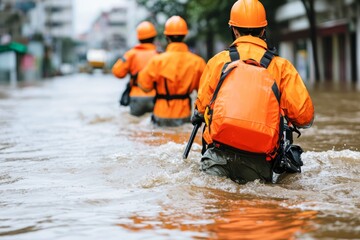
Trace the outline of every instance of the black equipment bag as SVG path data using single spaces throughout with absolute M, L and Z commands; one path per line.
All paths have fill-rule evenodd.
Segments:
M 131 88 L 130 83 L 131 82 L 127 83 L 126 87 L 120 98 L 119 102 L 121 106 L 128 106 L 130 103 L 130 94 Z

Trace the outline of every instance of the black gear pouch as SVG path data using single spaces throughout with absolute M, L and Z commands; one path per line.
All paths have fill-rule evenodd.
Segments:
M 301 154 L 303 153 L 303 149 L 300 146 L 296 145 L 288 145 L 284 151 L 284 153 L 279 155 L 275 160 L 274 164 L 273 169 L 274 172 L 280 174 L 284 172 L 291 173 L 301 173 L 301 166 L 303 166 L 303 163 L 301 159 Z
M 300 146 L 296 145 L 290 145 L 288 149 L 285 150 L 285 154 L 283 166 L 286 172 L 291 173 L 301 173 L 301 166 L 303 166 L 303 163 L 301 159 L 301 155 L 303 152 L 302 148 Z
M 128 106 L 130 103 L 130 95 L 131 87 L 129 82 L 126 86 L 126 87 L 120 98 L 119 103 L 122 106 Z

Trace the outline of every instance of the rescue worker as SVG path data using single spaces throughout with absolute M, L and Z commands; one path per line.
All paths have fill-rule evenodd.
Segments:
M 123 78 L 129 74 L 130 74 L 130 80 L 122 96 L 120 104 L 125 106 L 130 105 L 130 114 L 136 116 L 140 116 L 148 112 L 152 112 L 154 104 L 153 102 L 155 94 L 155 91 L 150 91 L 146 93 L 137 86 L 137 75 L 140 70 L 143 69 L 151 58 L 158 54 L 155 44 L 153 43 L 156 36 L 157 32 L 153 24 L 147 21 L 143 21 L 136 27 L 137 37 L 140 43 L 128 51 L 120 58 L 117 61 L 112 68 L 112 73 L 118 78 Z
M 200 170 L 206 173 L 212 175 L 227 177 L 238 183 L 244 183 L 258 179 L 262 182 L 273 182 L 273 170 L 275 162 L 282 159 L 285 153 L 281 153 L 279 145 L 274 148 L 278 150 L 278 154 L 273 155 L 265 154 L 259 154 L 229 147 L 228 145 L 232 139 L 226 139 L 221 143 L 216 142 L 212 139 L 209 125 L 207 124 L 203 133 L 204 149 L 203 147 Z M 261 3 L 257 0 L 237 0 L 231 8 L 229 25 L 234 42 L 230 44 L 241 61 L 249 59 L 260 63 L 266 52 L 271 52 L 266 41 L 266 30 L 267 22 L 265 9 Z M 270 60 L 267 70 L 275 81 L 280 93 L 278 103 L 286 119 L 298 128 L 307 128 L 311 126 L 314 118 L 314 109 L 313 104 L 305 85 L 299 74 L 293 65 L 287 60 L 270 53 Z M 205 111 L 211 100 L 225 64 L 231 62 L 230 50 L 224 50 L 209 60 L 200 81 L 200 86 L 195 105 L 194 113 L 190 119 L 194 125 L 209 121 L 208 113 Z M 250 136 L 245 134 L 241 136 L 235 136 L 246 140 L 247 142 L 251 138 L 255 139 L 257 145 L 266 144 L 257 140 L 256 136 Z M 264 110 L 260 107 L 256 107 L 248 115 Z M 300 156 L 301 149 L 293 149 L 289 152 L 297 150 L 299 151 L 293 154 Z M 236 108 L 238 103 L 232 100 L 233 108 Z M 276 169 L 281 173 L 285 169 Z M 216 116 L 212 116 L 212 120 L 215 121 Z M 279 126 L 279 135 L 281 132 L 281 126 Z M 282 140 L 280 136 L 275 139 Z M 232 91 L 238 91 L 236 88 Z
M 187 24 L 184 19 L 179 16 L 172 16 L 166 22 L 164 31 L 168 44 L 165 51 L 159 55 L 152 58 L 145 68 L 139 72 L 138 79 L 138 84 L 140 88 L 146 92 L 156 90 L 155 104 L 152 116 L 152 122 L 159 126 L 179 126 L 190 121 L 192 106 L 190 94 L 195 90 L 198 90 L 200 78 L 206 64 L 204 60 L 195 54 L 190 52 L 188 46 L 183 41 L 188 32 Z

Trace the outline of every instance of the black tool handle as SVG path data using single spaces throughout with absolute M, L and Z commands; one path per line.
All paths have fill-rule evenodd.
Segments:
M 196 124 L 193 129 L 188 142 L 184 152 L 183 155 L 183 159 L 187 159 L 189 153 L 192 145 L 196 136 L 197 132 L 201 125 L 201 123 L 197 124 Z

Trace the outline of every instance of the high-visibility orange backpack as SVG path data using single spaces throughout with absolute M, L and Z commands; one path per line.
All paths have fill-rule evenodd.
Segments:
M 279 145 L 279 138 L 281 134 L 280 124 L 282 117 L 280 106 L 280 93 L 279 88 L 269 72 L 267 68 L 274 56 L 272 52 L 267 51 L 259 63 L 252 59 L 241 61 L 239 54 L 235 46 L 229 48 L 230 54 L 231 62 L 225 64 L 222 71 L 221 77 L 210 102 L 205 111 L 205 121 L 209 130 L 210 135 L 214 143 L 223 144 L 241 150 L 255 153 L 268 154 L 270 155 L 275 152 Z

